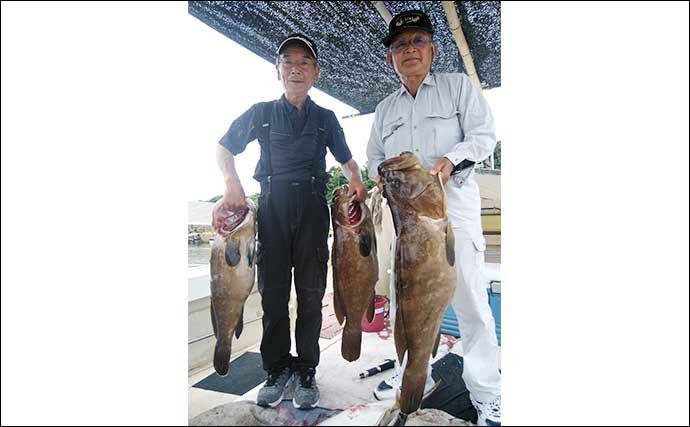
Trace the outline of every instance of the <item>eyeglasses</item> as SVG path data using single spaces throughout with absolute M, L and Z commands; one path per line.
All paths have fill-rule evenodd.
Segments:
M 429 38 L 419 35 L 410 40 L 401 40 L 397 41 L 390 46 L 391 51 L 397 54 L 404 50 L 409 46 L 413 47 L 417 49 L 423 49 L 432 42 Z
M 293 61 L 280 59 L 279 62 L 284 68 L 289 69 L 296 67 L 301 70 L 305 71 L 310 69 L 317 64 L 313 61 L 309 61 L 305 60 L 299 61 Z

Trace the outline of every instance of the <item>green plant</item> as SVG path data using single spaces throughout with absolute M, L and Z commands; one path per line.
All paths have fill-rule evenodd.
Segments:
M 339 166 L 333 166 L 328 172 L 330 178 L 326 186 L 326 200 L 330 203 L 334 192 L 337 188 L 347 183 L 348 182 L 347 178 L 343 175 L 342 170 Z
M 259 199 L 260 193 L 256 193 L 249 196 L 249 197 L 257 208 L 258 208 L 259 204 Z
M 366 167 L 362 167 L 362 174 L 361 172 L 363 183 L 368 191 L 372 189 L 372 188 L 376 186 L 376 182 L 369 177 L 368 169 Z
M 328 172 L 330 176 L 326 189 L 326 197 L 329 202 L 332 198 L 333 192 L 339 187 L 349 182 L 343 173 L 341 167 L 337 166 L 333 166 Z M 376 186 L 376 182 L 369 178 L 367 167 L 362 167 L 360 174 L 364 185 L 367 191 Z

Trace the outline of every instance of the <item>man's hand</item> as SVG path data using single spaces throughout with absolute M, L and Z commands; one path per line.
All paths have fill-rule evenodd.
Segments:
M 353 179 L 349 184 L 348 198 L 352 198 L 354 195 L 354 200 L 361 203 L 365 202 L 367 197 L 367 193 L 366 189 L 360 179 Z
M 362 182 L 360 174 L 359 167 L 353 158 L 349 160 L 349 161 L 341 165 L 343 174 L 349 180 L 349 186 L 348 197 L 356 201 L 361 203 L 365 201 L 367 197 L 367 191 Z
M 246 198 L 244 191 L 241 184 L 237 183 L 227 187 L 224 195 L 222 204 L 224 209 L 228 210 L 233 211 L 239 210 L 247 207 Z
M 234 185 L 228 185 L 220 204 L 217 204 L 213 213 L 214 226 L 217 231 L 221 230 L 227 218 L 234 212 L 247 208 L 247 204 L 244 192 L 241 184 L 238 183 Z
M 452 162 L 446 158 L 442 157 L 436 162 L 430 171 L 431 174 L 434 175 L 440 174 L 442 179 L 442 183 L 445 185 L 449 179 L 450 175 L 454 171 L 454 166 Z

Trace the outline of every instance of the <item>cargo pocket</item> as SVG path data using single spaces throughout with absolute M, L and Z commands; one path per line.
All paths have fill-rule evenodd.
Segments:
M 317 206 L 321 213 L 321 217 L 320 218 L 322 222 L 325 222 L 325 228 L 328 230 L 330 226 L 331 217 L 330 214 L 329 205 L 324 192 L 317 190 L 316 194 L 317 200 Z M 325 232 L 328 233 L 328 231 Z M 328 256 L 328 254 L 325 255 Z
M 268 224 L 269 222 L 266 218 L 268 214 L 269 210 L 268 203 L 269 196 L 266 192 L 262 191 L 259 196 L 258 201 L 257 212 L 256 216 L 257 220 L 257 237 L 258 241 L 266 243 L 268 236 L 263 231 L 264 227 L 263 224 Z M 258 242 L 256 246 L 261 246 Z
M 266 264 L 265 260 L 266 256 L 266 249 L 261 243 L 257 241 L 256 246 L 256 255 L 257 277 L 257 285 L 260 292 L 262 292 L 265 286 L 266 273 L 265 268 Z
M 472 239 L 473 245 L 475 249 L 475 263 L 479 266 L 484 264 L 484 253 L 486 249 L 486 241 L 483 235 L 473 236 Z
M 324 247 L 317 247 L 316 261 L 317 265 L 315 269 L 316 275 L 314 285 L 314 290 L 325 290 L 328 269 L 329 251 L 325 245 Z

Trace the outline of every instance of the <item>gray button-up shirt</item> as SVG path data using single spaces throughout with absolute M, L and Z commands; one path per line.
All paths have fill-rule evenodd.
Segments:
M 455 166 L 465 159 L 480 163 L 492 154 L 496 143 L 493 117 L 489 107 L 481 92 L 464 73 L 435 73 L 427 75 L 417 92 L 416 97 L 412 97 L 404 86 L 384 99 L 377 106 L 367 149 L 369 176 L 375 178 L 378 174 L 377 167 L 383 160 L 397 156 L 405 150 L 415 154 L 425 168 L 430 169 L 438 159 L 446 156 Z M 478 185 L 471 175 L 463 185 L 452 176 L 446 187 L 448 202 L 448 215 L 454 227 L 459 228 L 481 241 L 481 202 Z

